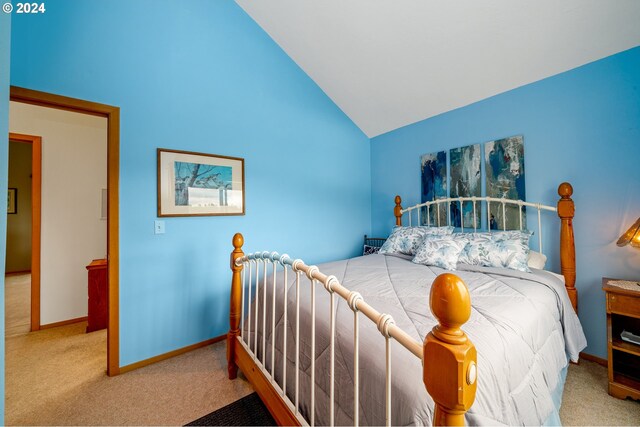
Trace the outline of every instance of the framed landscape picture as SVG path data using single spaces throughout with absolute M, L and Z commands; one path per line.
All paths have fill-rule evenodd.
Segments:
M 7 209 L 7 213 L 10 214 L 17 214 L 17 188 L 8 188 Z
M 158 182 L 158 217 L 183 216 L 240 215 L 245 215 L 244 174 L 244 159 L 240 158 L 159 148 L 157 152 L 158 170 L 157 176 Z

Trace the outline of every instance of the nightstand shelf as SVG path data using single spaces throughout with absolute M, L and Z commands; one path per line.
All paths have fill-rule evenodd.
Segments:
M 627 375 L 616 373 L 618 374 L 614 374 L 614 383 L 619 384 L 630 389 L 635 390 L 640 390 L 640 380 L 635 379 L 631 377 L 625 376 Z
M 640 356 L 640 345 L 635 344 L 624 341 L 618 338 L 612 338 L 612 349 L 621 351 L 629 353 L 636 356 Z
M 609 394 L 615 397 L 623 399 L 627 398 L 640 399 L 640 345 L 635 344 L 621 339 L 621 333 L 625 330 L 640 336 L 640 285 L 636 291 L 635 286 L 616 286 L 614 279 L 603 278 L 602 287 L 606 295 L 608 354 Z

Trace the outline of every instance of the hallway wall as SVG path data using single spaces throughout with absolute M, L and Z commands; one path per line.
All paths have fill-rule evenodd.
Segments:
M 106 257 L 106 220 L 101 219 L 102 189 L 107 187 L 107 123 L 106 118 L 15 102 L 10 102 L 10 132 L 42 136 L 42 200 L 41 245 L 41 325 L 87 316 L 87 271 L 85 267 L 94 259 Z

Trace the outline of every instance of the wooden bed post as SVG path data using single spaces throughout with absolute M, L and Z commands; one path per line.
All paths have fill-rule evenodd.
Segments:
M 573 191 L 572 187 L 569 183 L 565 182 L 558 187 L 558 193 L 561 197 L 557 205 L 558 215 L 561 219 L 560 245 L 561 271 L 565 279 L 565 284 L 567 292 L 573 307 L 576 313 L 578 312 L 578 298 L 577 291 L 575 287 L 576 277 L 575 244 L 574 242 L 573 221 L 575 210 L 574 202 L 571 198 Z
M 396 195 L 395 200 L 394 216 L 396 217 L 396 226 L 402 226 L 402 214 L 401 209 L 402 211 L 401 201 L 401 197 L 398 195 Z
M 432 312 L 439 322 L 425 338 L 424 347 L 423 380 L 427 390 L 435 402 L 433 425 L 440 426 L 461 426 L 465 424 L 464 416 L 474 402 L 476 391 L 477 363 L 477 355 L 475 347 L 459 327 L 469 319 L 471 312 L 470 295 L 464 282 L 457 275 L 445 273 L 438 276 L 433 283 L 430 294 L 430 306 Z
M 236 340 L 240 332 L 240 322 L 242 298 L 242 291 L 241 272 L 244 266 L 235 264 L 236 259 L 244 256 L 242 248 L 244 241 L 242 234 L 236 232 L 232 241 L 234 249 L 231 253 L 230 260 L 232 275 L 232 280 L 230 300 L 230 328 L 227 337 L 227 350 L 228 372 L 229 379 L 236 379 L 238 368 L 235 361 L 235 352 Z

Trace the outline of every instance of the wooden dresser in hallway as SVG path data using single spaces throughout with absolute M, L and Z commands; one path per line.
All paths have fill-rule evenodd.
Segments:
M 86 330 L 87 333 L 106 328 L 107 326 L 107 312 L 108 308 L 107 299 L 107 259 L 95 259 L 86 267 L 88 271 L 88 324 Z

